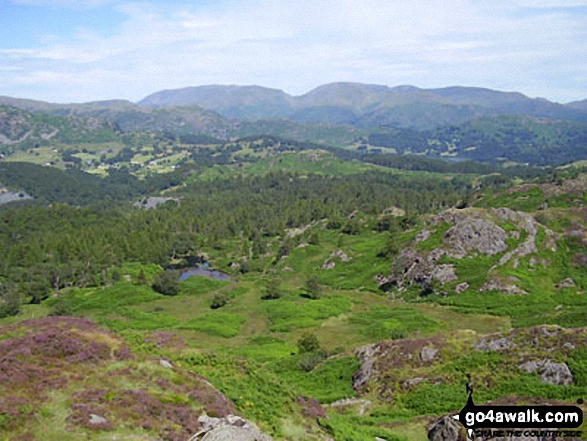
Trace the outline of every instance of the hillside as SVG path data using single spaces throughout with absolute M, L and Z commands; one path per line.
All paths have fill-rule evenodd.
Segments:
M 421 163 L 408 156 L 386 167 L 284 139 L 252 137 L 228 144 L 188 144 L 195 161 L 172 172 L 174 186 L 155 186 L 170 181 L 165 173 L 137 179 L 131 174 L 102 178 L 15 163 L 11 180 L 25 186 L 22 176 L 40 176 L 65 185 L 58 190 L 72 198 L 89 183 L 103 182 L 99 198 L 114 197 L 115 182 L 138 192 L 117 198 L 119 203 L 81 206 L 39 204 L 39 190 L 30 186 L 37 205 L 5 204 L 0 212 L 0 293 L 0 344 L 4 347 L 2 394 L 13 397 L 0 403 L 0 428 L 14 439 L 78 439 L 145 438 L 180 440 L 209 427 L 209 417 L 219 416 L 222 430 L 233 431 L 228 414 L 239 415 L 274 440 L 427 440 L 427 430 L 441 417 L 459 410 L 466 402 L 465 377 L 471 375 L 477 403 L 573 403 L 586 395 L 585 304 L 587 248 L 587 175 L 578 168 L 524 171 L 538 175 L 521 183 L 520 173 L 477 168 L 465 174 L 432 159 Z M 163 137 L 161 154 L 177 154 Z M 133 205 L 139 194 L 154 197 Z M 413 170 L 419 164 L 438 172 Z M 52 186 L 39 185 L 49 195 Z
M 34 113 L 8 106 L 0 106 L 0 149 L 4 146 L 15 145 L 28 147 L 40 144 L 46 145 L 52 142 L 59 142 L 69 144 L 91 142 L 107 142 L 119 139 L 117 127 L 113 124 L 101 119 L 93 118 L 62 117 L 38 113 Z

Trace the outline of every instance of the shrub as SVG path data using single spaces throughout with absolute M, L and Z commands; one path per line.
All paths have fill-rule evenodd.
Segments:
M 321 287 L 316 276 L 312 276 L 307 280 L 305 288 L 305 297 L 312 299 L 318 299 L 321 297 L 322 291 Z
M 225 294 L 220 293 L 216 293 L 213 298 L 212 300 L 211 307 L 213 309 L 218 309 L 224 306 L 228 303 L 228 299 Z
M 283 295 L 281 288 L 281 282 L 279 278 L 273 277 L 268 281 L 265 291 L 265 295 L 261 298 L 264 300 L 272 300 L 281 298 Z
M 305 332 L 297 342 L 298 353 L 302 354 L 305 353 L 314 353 L 320 350 L 320 345 L 318 340 L 315 334 L 310 332 Z
M 179 271 L 163 271 L 156 276 L 152 286 L 155 291 L 161 294 L 170 296 L 174 296 L 178 294 L 180 289 L 179 278 Z

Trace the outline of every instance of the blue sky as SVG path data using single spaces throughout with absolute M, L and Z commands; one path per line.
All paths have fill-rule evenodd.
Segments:
M 298 0 L 146 1 L 102 0 L 0 0 L 0 94 L 56 102 L 75 102 L 119 98 L 136 101 L 157 90 L 209 84 L 254 84 L 281 89 L 298 96 L 321 84 L 337 81 L 352 81 L 393 86 L 407 84 L 423 87 L 441 87 L 453 85 L 476 86 L 521 92 L 529 96 L 564 102 L 587 99 L 587 0 Z

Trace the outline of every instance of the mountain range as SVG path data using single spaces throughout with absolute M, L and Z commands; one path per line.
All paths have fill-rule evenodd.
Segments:
M 282 91 L 255 86 L 208 86 L 192 87 L 157 92 L 138 102 L 139 106 L 153 108 L 181 106 L 197 106 L 214 111 L 227 118 L 253 119 L 284 118 L 303 123 L 325 123 L 346 124 L 361 128 L 388 126 L 424 130 L 467 121 L 480 116 L 519 115 L 567 120 L 587 121 L 587 103 L 579 102 L 563 105 L 539 98 L 533 99 L 516 92 L 504 92 L 481 88 L 451 87 L 436 89 L 423 89 L 412 86 L 400 86 L 391 88 L 386 86 L 354 83 L 331 83 L 319 87 L 301 96 L 292 96 Z
M 99 101 L 77 104 L 59 104 L 1 96 L 0 144 L 15 144 L 23 141 L 45 144 L 55 135 L 54 141 L 73 142 L 80 139 L 98 141 L 105 136 L 109 142 L 115 137 L 111 131 L 128 132 L 161 131 L 176 135 L 201 134 L 223 139 L 237 139 L 245 136 L 268 135 L 333 145 L 348 146 L 369 145 L 373 147 L 394 149 L 398 153 L 413 153 L 487 161 L 501 160 L 539 164 L 558 164 L 579 159 L 587 159 L 587 100 L 561 104 L 538 98 L 530 98 L 520 93 L 458 86 L 433 89 L 425 89 L 412 86 L 389 87 L 381 85 L 350 83 L 333 83 L 320 86 L 301 96 L 292 96 L 280 90 L 256 86 L 230 86 L 212 85 L 161 91 L 150 95 L 136 103 L 124 100 Z M 16 108 L 31 114 L 15 114 Z

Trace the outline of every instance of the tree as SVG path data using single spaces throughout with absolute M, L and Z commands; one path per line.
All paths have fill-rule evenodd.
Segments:
M 161 294 L 170 296 L 174 296 L 178 294 L 180 286 L 179 281 L 179 271 L 163 271 L 156 276 L 152 286 L 154 290 Z
M 137 280 L 137 284 L 140 285 L 144 285 L 147 283 L 146 278 L 145 272 L 144 272 L 143 268 L 141 268 L 138 275 Z
M 378 253 L 377 257 L 387 258 L 391 258 L 395 256 L 399 253 L 399 248 L 397 244 L 397 236 L 394 231 L 389 231 L 387 235 L 383 249 Z
M 298 352 L 299 354 L 310 353 L 318 352 L 320 349 L 320 345 L 318 340 L 315 334 L 308 331 L 303 334 L 297 343 Z
M 261 298 L 264 300 L 272 300 L 281 298 L 283 294 L 281 288 L 281 280 L 277 276 L 273 276 L 268 282 L 265 291 L 265 295 Z
M 211 307 L 212 309 L 216 309 L 220 308 L 224 306 L 228 303 L 228 299 L 225 294 L 220 293 L 216 293 L 213 298 L 212 300 Z
M 316 300 L 320 298 L 322 293 L 322 289 L 318 281 L 317 276 L 312 276 L 306 281 L 305 290 L 305 297 Z

